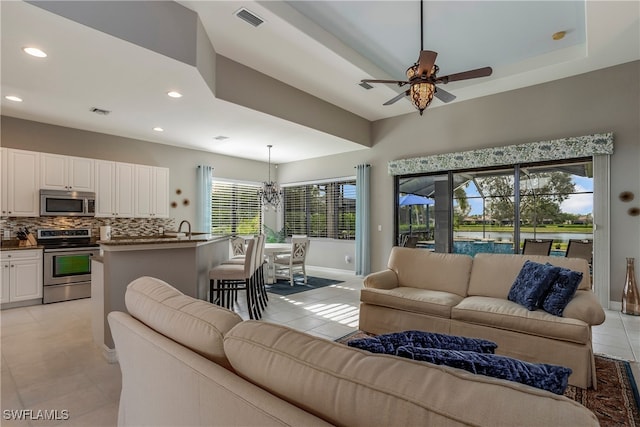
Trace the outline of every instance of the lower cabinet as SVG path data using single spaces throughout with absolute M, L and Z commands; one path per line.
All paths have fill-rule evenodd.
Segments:
M 1 276 L 0 295 L 0 303 L 4 304 L 42 298 L 43 294 L 43 257 L 42 250 L 11 250 L 0 252 L 0 264 L 2 272 Z

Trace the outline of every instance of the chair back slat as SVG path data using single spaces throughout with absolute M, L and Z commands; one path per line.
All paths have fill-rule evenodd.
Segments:
M 232 256 L 237 256 L 246 254 L 245 253 L 245 239 L 242 237 L 233 237 L 230 242 L 231 244 Z
M 292 238 L 291 259 L 292 262 L 301 262 L 305 260 L 307 252 L 309 241 L 308 237 L 296 237 Z

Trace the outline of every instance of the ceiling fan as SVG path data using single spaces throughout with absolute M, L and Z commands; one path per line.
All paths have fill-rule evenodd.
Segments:
M 450 82 L 489 76 L 492 74 L 492 67 L 485 67 L 440 77 L 436 76 L 440 68 L 435 63 L 437 52 L 428 50 L 424 50 L 423 45 L 424 36 L 423 13 L 423 0 L 421 0 L 420 5 L 421 27 L 421 49 L 418 61 L 406 70 L 407 80 L 403 81 L 395 80 L 365 79 L 360 81 L 364 83 L 391 83 L 396 84 L 401 87 L 410 84 L 409 88 L 383 104 L 384 105 L 391 105 L 406 96 L 410 96 L 412 104 L 418 109 L 421 115 L 431 102 L 434 96 L 446 103 L 453 101 L 456 97 L 452 94 L 441 88 L 436 88 L 436 84 L 446 84 Z

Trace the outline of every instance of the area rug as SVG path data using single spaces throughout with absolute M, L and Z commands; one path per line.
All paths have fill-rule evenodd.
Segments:
M 602 427 L 640 427 L 640 398 L 636 381 L 633 376 L 629 362 L 596 354 L 595 359 L 597 378 L 597 391 L 592 389 L 587 390 L 569 385 L 564 395 L 569 398 L 576 401 L 594 412 Z M 352 339 L 364 338 L 374 336 L 361 331 L 356 331 L 340 338 L 335 341 L 345 344 Z
M 275 283 L 270 285 L 266 285 L 268 292 L 283 296 L 291 295 L 336 284 L 343 283 L 342 281 L 311 276 L 307 276 L 307 283 L 305 284 L 302 277 L 294 277 L 294 286 L 291 286 L 289 281 L 280 279 Z

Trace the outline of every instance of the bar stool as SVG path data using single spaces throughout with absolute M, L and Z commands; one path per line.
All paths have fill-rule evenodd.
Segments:
M 268 301 L 268 297 L 264 272 L 264 266 L 265 262 L 264 251 L 266 240 L 265 234 L 259 234 L 257 237 L 257 243 L 255 248 L 256 254 L 255 271 L 251 279 L 255 288 L 256 298 L 261 310 L 265 309 Z M 236 255 L 228 260 L 222 262 L 222 264 L 229 264 L 244 265 L 244 255 Z
M 259 234 L 257 237 L 257 245 L 254 249 L 256 250 L 256 254 L 255 271 L 252 277 L 252 285 L 255 286 L 256 299 L 259 305 L 259 310 L 263 310 L 267 307 L 268 297 L 264 272 L 265 262 L 264 251 L 266 240 L 266 234 Z M 236 255 L 228 260 L 222 262 L 222 264 L 234 264 L 239 265 L 244 264 L 244 255 Z
M 258 319 L 262 316 L 257 303 L 256 287 L 252 279 L 255 273 L 255 264 L 257 252 L 257 238 L 248 241 L 245 258 L 243 264 L 221 264 L 209 270 L 210 288 L 209 302 L 231 309 L 232 309 L 237 295 L 237 291 L 244 290 L 246 294 L 247 308 L 251 319 Z

